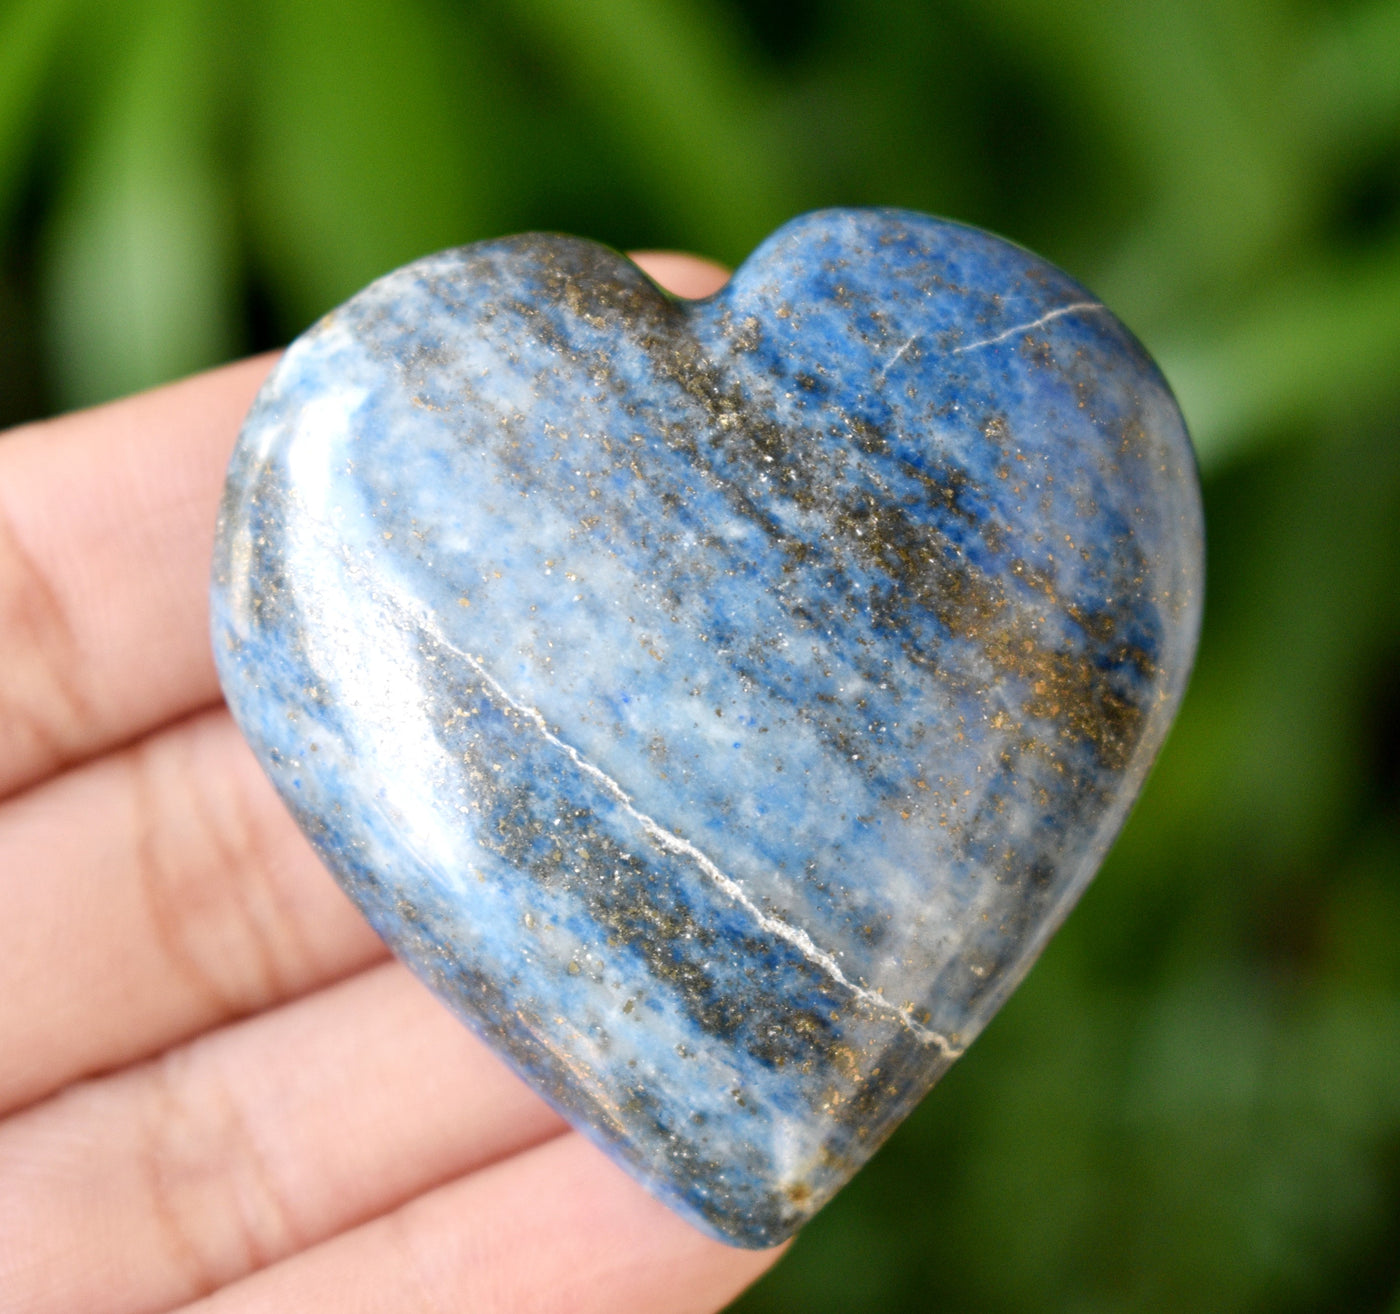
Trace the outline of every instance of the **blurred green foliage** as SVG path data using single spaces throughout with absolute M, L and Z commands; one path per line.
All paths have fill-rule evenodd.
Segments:
M 738 1308 L 748 1311 L 1400 1311 L 1400 4 L 1395 0 L 1182 0 L 1160 7 L 1068 0 L 819 0 L 798 13 L 780 0 L 354 0 L 0 0 L 0 421 L 124 393 L 286 338 L 372 277 L 427 250 L 526 228 L 561 228 L 629 247 L 691 247 L 733 262 L 791 213 L 827 204 L 902 204 L 987 225 L 1051 256 L 1101 293 L 1159 356 L 1192 422 L 1206 480 L 1212 573 L 1199 672 L 1179 725 L 1109 865 L 1021 991 L 922 1109 Z

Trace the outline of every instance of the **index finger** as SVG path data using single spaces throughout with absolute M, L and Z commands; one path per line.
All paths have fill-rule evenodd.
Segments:
M 0 442 L 0 792 L 2 796 L 217 699 L 218 688 L 207 637 L 208 565 L 221 480 L 239 423 L 272 364 L 272 357 L 250 359 L 134 398 L 16 430 Z
M 216 512 L 223 476 L 241 421 L 275 358 L 263 355 L 122 401 L 19 429 L 0 442 L 0 797 L 219 700 L 219 691 L 208 643 L 208 572 Z M 699 297 L 719 289 L 727 275 L 718 265 L 674 252 L 639 254 L 640 266 L 677 295 Z

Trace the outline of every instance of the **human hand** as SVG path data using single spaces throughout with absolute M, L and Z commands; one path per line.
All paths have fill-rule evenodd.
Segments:
M 742 1252 L 709 1240 L 658 1204 L 528 1090 L 386 953 L 297 832 L 221 705 L 207 638 L 208 561 L 221 478 L 241 418 L 272 362 L 263 357 L 135 398 L 16 431 L 0 440 L 0 1215 L 0 1309 L 118 1314 L 186 1307 L 223 1311 L 701 1311 L 718 1309 L 771 1264 L 779 1252 Z M 638 262 L 677 293 L 702 296 L 723 282 L 723 271 L 689 258 L 652 254 Z

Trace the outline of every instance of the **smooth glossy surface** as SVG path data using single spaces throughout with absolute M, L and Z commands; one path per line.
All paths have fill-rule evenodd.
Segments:
M 533 235 L 446 252 L 391 274 L 324 319 L 290 349 L 250 414 L 230 470 L 215 559 L 214 644 L 230 706 L 275 783 L 328 864 L 395 951 L 565 1113 L 694 1222 L 740 1245 L 784 1239 L 847 1179 L 987 1022 L 1094 872 L 1164 736 L 1189 670 L 1200 615 L 1201 521 L 1192 454 L 1175 403 L 1143 350 L 1085 290 L 1032 255 L 980 232 L 899 211 L 827 211 L 797 219 L 768 240 L 715 299 L 677 304 L 614 252 L 576 239 Z

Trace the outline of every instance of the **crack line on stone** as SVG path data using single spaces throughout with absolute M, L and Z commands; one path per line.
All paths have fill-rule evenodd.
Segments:
M 768 914 L 749 898 L 739 883 L 723 871 L 697 846 L 668 830 L 633 805 L 631 798 L 619 783 L 550 730 L 539 710 L 514 698 L 479 659 L 447 640 L 435 625 L 425 624 L 423 617 L 416 618 L 440 645 L 462 658 L 504 703 L 533 723 L 543 738 L 599 783 L 657 845 L 670 852 L 690 858 L 723 892 L 747 911 L 765 931 L 787 942 L 852 995 L 879 1011 L 892 1015 L 923 1042 L 934 1046 L 952 1061 L 965 1050 L 941 1033 L 922 1025 L 876 991 L 869 990 L 848 979 L 832 955 L 820 949 L 805 930 Z
M 1019 333 L 1028 332 L 1062 316 L 1077 312 L 1105 311 L 1106 307 L 1098 301 L 1082 301 L 1059 307 L 1050 311 L 1035 320 L 1016 325 L 994 336 L 954 348 L 950 354 L 960 354 L 1001 342 Z
M 881 382 L 885 381 L 890 370 L 920 338 L 923 334 L 915 333 L 908 338 L 903 344 L 890 358 L 880 370 L 878 377 Z

